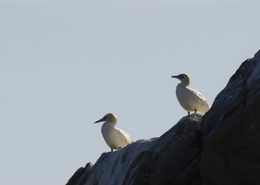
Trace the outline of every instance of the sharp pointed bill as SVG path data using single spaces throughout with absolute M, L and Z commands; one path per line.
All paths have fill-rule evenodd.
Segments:
M 100 119 L 93 123 L 96 123 L 94 124 L 105 121 L 107 119 L 104 117 Z
M 105 141 L 112 151 L 114 150 L 112 149 L 119 149 L 124 147 L 131 143 L 132 143 L 132 139 L 131 139 L 129 134 L 125 131 L 115 126 L 117 122 L 117 118 L 115 114 L 111 113 L 108 113 L 102 118 L 96 121 L 95 123 L 104 122 L 101 129 L 102 134 Z
M 190 112 L 195 112 L 206 113 L 209 109 L 210 106 L 206 98 L 198 91 L 189 87 L 190 83 L 190 79 L 188 75 L 186 74 L 180 74 L 176 76 L 170 76 L 173 78 L 179 79 L 181 82 L 177 85 L 176 90 L 176 92 L 177 98 L 181 106 L 190 114 Z

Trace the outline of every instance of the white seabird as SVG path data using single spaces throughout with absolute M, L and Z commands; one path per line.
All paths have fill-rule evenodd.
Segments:
M 117 119 L 116 115 L 112 113 L 109 113 L 104 116 L 104 117 L 94 123 L 104 122 L 102 126 L 101 131 L 105 141 L 110 148 L 112 153 L 113 149 L 119 149 L 124 147 L 131 143 L 132 143 L 132 141 L 129 134 L 125 131 L 119 128 L 115 127 L 116 123 L 117 123 Z
M 181 75 L 173 76 L 172 77 L 172 78 L 176 78 L 180 80 L 181 82 L 177 85 L 176 89 L 176 93 L 178 100 L 180 104 L 188 113 L 188 116 L 193 110 L 196 114 L 196 112 L 205 113 L 208 111 L 210 106 L 206 98 L 198 91 L 189 87 L 188 87 L 190 83 L 190 80 L 187 74 L 179 74 Z

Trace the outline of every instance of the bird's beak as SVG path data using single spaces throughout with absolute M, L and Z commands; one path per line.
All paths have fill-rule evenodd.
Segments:
M 171 76 L 171 78 L 175 78 L 179 79 L 179 76 Z
M 94 121 L 95 124 L 101 122 L 105 121 L 105 117 L 101 118 L 101 119 L 96 121 L 95 123 Z

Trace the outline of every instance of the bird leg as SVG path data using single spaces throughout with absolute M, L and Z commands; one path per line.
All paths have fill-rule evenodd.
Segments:
M 111 147 L 111 152 L 113 152 L 113 149 Z
M 190 116 L 190 112 L 188 112 L 188 116 Z

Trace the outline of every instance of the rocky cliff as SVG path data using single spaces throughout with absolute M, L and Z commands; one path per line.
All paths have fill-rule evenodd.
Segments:
M 120 150 L 102 154 L 98 161 L 93 165 L 89 163 L 83 168 L 78 169 L 68 182 L 67 185 L 260 185 L 260 50 L 253 58 L 245 61 L 231 78 L 227 85 L 219 94 L 216 98 L 209 112 L 203 116 L 195 114 L 182 118 L 176 125 L 160 137 L 149 140 L 140 140 Z

